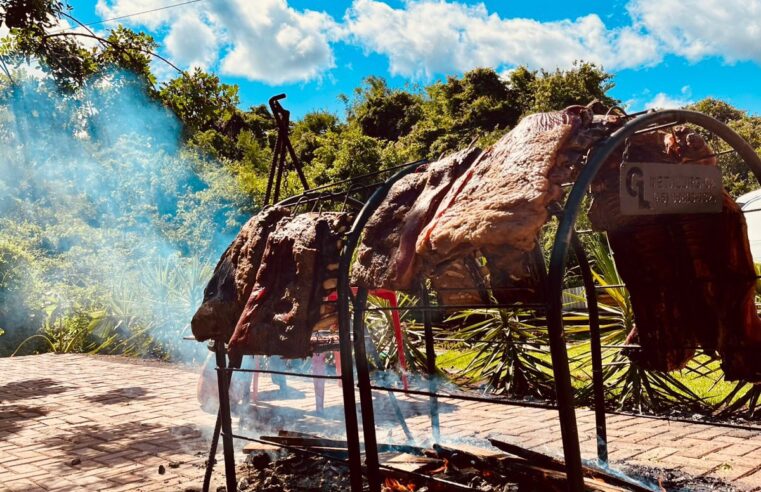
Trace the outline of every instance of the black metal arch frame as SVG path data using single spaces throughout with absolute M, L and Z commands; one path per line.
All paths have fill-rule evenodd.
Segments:
M 600 464 L 607 464 L 608 458 L 605 405 L 599 318 L 596 289 L 586 253 L 574 229 L 580 206 L 590 185 L 606 159 L 632 135 L 688 123 L 696 125 L 710 131 L 730 145 L 747 163 L 761 183 L 761 159 L 747 143 L 726 125 L 704 114 L 685 110 L 665 110 L 629 115 L 630 120 L 593 149 L 585 166 L 574 184 L 562 210 L 558 210 L 559 225 L 553 245 L 547 277 L 547 321 L 563 448 L 570 491 L 580 491 L 584 488 L 581 456 L 562 314 L 562 281 L 567 267 L 569 251 L 576 257 L 589 311 L 594 403 L 597 441 L 597 457 Z M 459 395 L 444 395 L 436 392 L 435 382 L 431 379 L 429 391 L 405 391 L 371 384 L 364 346 L 365 335 L 363 317 L 368 292 L 361 288 L 353 299 L 349 283 L 349 272 L 352 253 L 359 243 L 364 226 L 383 200 L 391 186 L 405 175 L 415 170 L 417 166 L 411 166 L 401 170 L 376 191 L 359 214 L 349 235 L 339 270 L 339 320 L 343 324 L 352 326 L 365 445 L 367 473 L 371 490 L 379 490 L 379 471 L 372 400 L 372 390 L 385 390 L 431 397 L 431 419 L 434 439 L 438 439 L 438 422 L 437 401 L 439 397 L 457 399 L 497 402 L 493 399 Z M 421 309 L 423 314 L 429 375 L 436 368 L 428 305 L 424 304 Z M 491 305 L 485 307 L 526 307 L 519 305 Z M 423 289 L 421 298 L 424 302 L 428 299 Z M 355 310 L 352 319 L 351 306 Z
M 370 378 L 365 342 L 364 315 L 366 311 L 367 291 L 359 288 L 353 295 L 349 277 L 352 257 L 367 223 L 396 181 L 417 169 L 424 161 L 406 164 L 367 175 L 363 179 L 374 178 L 391 171 L 397 172 L 387 180 L 357 187 L 355 180 L 348 180 L 313 189 L 280 202 L 287 207 L 326 201 L 342 202 L 358 209 L 362 202 L 348 196 L 354 192 L 375 190 L 357 215 L 350 231 L 346 233 L 346 243 L 340 257 L 337 295 L 344 404 L 347 436 L 348 460 L 339 459 L 350 466 L 352 492 L 360 492 L 363 486 L 363 474 L 367 475 L 371 491 L 380 490 L 380 469 L 385 467 L 379 464 L 372 393 L 379 390 L 429 396 L 431 404 L 431 420 L 434 440 L 438 439 L 438 398 L 446 398 L 558 409 L 569 489 L 575 492 L 584 490 L 581 457 L 562 314 L 562 281 L 568 265 L 569 251 L 575 255 L 579 266 L 589 311 L 594 400 L 598 461 L 607 464 L 607 445 L 599 318 L 596 290 L 585 251 L 574 230 L 580 206 L 589 186 L 606 159 L 632 135 L 687 123 L 696 125 L 710 131 L 730 145 L 745 160 L 761 184 L 761 160 L 747 143 L 726 125 L 702 113 L 680 110 L 667 110 L 629 116 L 629 121 L 594 148 L 570 192 L 563 208 L 556 213 L 559 223 L 552 250 L 546 280 L 546 302 L 536 307 L 546 310 L 551 355 L 557 395 L 557 406 L 499 401 L 484 397 L 438 393 L 432 377 L 428 391 L 405 390 L 373 385 Z M 226 477 L 229 491 L 235 489 L 235 467 L 232 443 L 233 438 L 258 442 L 262 441 L 232 433 L 228 387 L 229 378 L 234 371 L 268 373 L 268 370 L 249 370 L 227 367 L 224 340 L 215 343 L 220 399 L 220 410 L 208 462 L 205 485 L 207 491 L 220 431 L 223 438 Z M 429 374 L 436 370 L 430 314 L 425 286 L 421 285 L 421 306 L 402 308 L 422 311 Z M 364 440 L 365 464 L 362 463 L 353 373 L 356 367 Z M 294 451 L 336 460 L 336 457 L 288 446 L 279 445 Z M 504 305 L 494 304 L 480 307 L 527 307 L 523 305 Z M 349 184 L 349 190 L 335 191 L 336 186 Z M 302 377 L 316 377 L 308 374 L 291 374 Z
M 562 281 L 567 265 L 568 251 L 573 242 L 574 227 L 584 195 L 607 158 L 629 138 L 635 134 L 687 123 L 694 124 L 712 132 L 732 147 L 751 169 L 761 184 L 761 160 L 750 145 L 726 125 L 711 117 L 698 112 L 683 110 L 666 110 L 644 114 L 627 123 L 598 146 L 578 177 L 566 201 L 555 238 L 550 260 L 548 284 L 550 306 L 548 321 L 552 357 L 558 394 L 559 412 L 566 464 L 572 490 L 583 490 L 581 459 L 565 342 L 562 314 Z M 599 350 L 599 333 L 595 340 Z

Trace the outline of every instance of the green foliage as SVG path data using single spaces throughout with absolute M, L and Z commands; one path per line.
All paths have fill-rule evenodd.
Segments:
M 196 68 L 193 72 L 176 78 L 163 85 L 159 92 L 159 96 L 164 104 L 175 113 L 183 124 L 184 130 L 187 136 L 192 137 L 196 132 L 214 129 L 218 131 L 222 123 L 228 120 L 237 112 L 238 96 L 238 90 L 236 86 L 221 83 L 217 76 Z
M 316 185 L 321 185 L 333 181 L 342 180 L 368 173 L 385 167 L 382 158 L 384 145 L 382 141 L 376 138 L 363 134 L 357 126 L 351 125 L 341 132 L 330 130 L 319 138 L 320 145 L 315 151 L 314 159 L 307 168 L 306 172 L 310 181 Z
M 370 309 L 376 309 L 367 312 L 365 318 L 366 330 L 373 344 L 367 344 L 369 362 L 375 369 L 401 371 L 400 367 L 398 345 L 394 334 L 392 314 L 388 300 L 370 295 L 367 304 Z M 397 293 L 400 322 L 402 326 L 402 344 L 408 371 L 413 374 L 423 374 L 427 372 L 427 362 L 422 337 L 423 327 L 421 323 L 414 318 L 414 312 L 404 309 L 409 306 L 414 306 L 418 304 L 418 298 L 402 293 Z
M 145 33 L 138 33 L 119 25 L 109 33 L 102 49 L 97 52 L 95 60 L 100 67 L 115 67 L 129 72 L 136 75 L 138 79 L 144 82 L 148 88 L 152 88 L 156 82 L 156 78 L 152 72 L 150 66 L 152 59 L 149 53 L 156 50 L 158 46 L 153 37 Z
M 702 112 L 711 116 L 726 124 L 748 142 L 755 149 L 757 153 L 761 154 L 761 117 L 748 115 L 747 112 L 737 109 L 725 102 L 710 97 L 687 107 L 689 109 Z M 731 150 L 727 144 L 708 132 L 700 131 L 716 153 L 722 154 L 717 157 L 719 166 L 722 170 L 723 182 L 725 188 L 732 196 L 736 197 L 759 188 L 759 182 L 745 162 L 734 152 L 723 154 L 720 153 Z
M 4 0 L 0 2 L 0 27 L 4 24 L 11 29 L 23 29 L 38 32 L 42 32 L 56 25 L 56 18 L 60 16 L 68 6 L 62 2 L 55 0 Z
M 545 399 L 554 399 L 554 383 L 547 344 L 548 338 L 546 324 L 520 311 L 484 308 L 465 310 L 450 317 L 447 321 L 455 326 L 454 330 L 443 330 L 454 339 L 463 340 L 458 350 L 468 357 L 468 361 L 458 374 L 479 385 L 484 391 L 516 397 L 530 396 Z
M 610 107 L 618 102 L 605 94 L 615 86 L 612 81 L 613 76 L 595 65 L 590 63 L 581 63 L 577 62 L 572 69 L 566 71 L 542 72 L 529 86 L 534 99 L 530 107 L 529 112 L 556 110 L 572 105 L 585 105 L 595 98 Z
M 372 76 L 365 79 L 365 86 L 356 89 L 357 101 L 351 108 L 349 112 L 349 119 L 356 122 L 364 135 L 385 140 L 395 140 L 407 134 L 422 115 L 421 100 L 417 95 L 400 90 L 391 90 L 383 78 Z

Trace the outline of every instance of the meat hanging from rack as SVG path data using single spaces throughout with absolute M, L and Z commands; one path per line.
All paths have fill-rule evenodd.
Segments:
M 230 353 L 277 355 L 289 358 L 304 358 L 312 354 L 311 340 L 314 332 L 330 329 L 337 323 L 336 305 L 325 299 L 336 290 L 340 247 L 342 235 L 350 226 L 350 214 L 326 211 L 325 213 L 307 213 L 282 219 L 268 237 L 266 247 L 249 297 L 229 342 Z
M 606 132 L 601 120 L 596 119 L 589 107 L 575 106 L 562 111 L 535 114 L 526 117 L 518 125 L 483 154 L 450 189 L 417 239 L 416 251 L 425 265 L 434 265 L 477 249 L 493 248 L 495 253 L 500 249 L 511 248 L 524 252 L 531 251 L 535 246 L 539 230 L 547 222 L 549 205 L 562 197 L 561 185 L 570 179 L 583 153 Z
M 488 301 L 489 292 L 500 302 L 531 301 L 541 294 L 541 265 L 535 256 L 538 234 L 548 217 L 547 207 L 561 197 L 561 184 L 570 179 L 585 153 L 593 144 L 621 124 L 619 117 L 595 115 L 592 107 L 574 106 L 561 111 L 528 116 L 491 148 L 482 153 L 472 149 L 452 155 L 428 166 L 425 170 L 404 177 L 392 187 L 386 199 L 368 224 L 353 273 L 355 283 L 370 288 L 381 287 L 402 290 L 410 289 L 415 282 L 429 276 L 442 302 L 450 305 L 479 304 Z M 447 179 L 435 179 L 436 170 Z M 440 172 L 457 168 L 457 172 Z
M 419 280 L 419 262 L 414 253 L 415 243 L 421 230 L 430 219 L 433 211 L 457 178 L 464 174 L 481 152 L 476 148 L 469 148 L 422 166 L 393 184 L 385 199 L 368 222 L 351 272 L 353 284 L 370 289 L 379 288 L 398 290 L 410 290 L 415 288 L 415 282 Z
M 205 289 L 202 303 L 192 318 L 191 327 L 194 336 L 199 342 L 220 337 L 229 339 L 248 299 L 254 284 L 254 280 L 262 258 L 268 238 L 280 220 L 291 215 L 289 210 L 281 207 L 267 207 L 248 221 L 241 229 L 237 236 L 219 259 L 212 276 Z
M 669 131 L 656 131 L 633 136 L 624 149 L 620 149 L 603 165 L 592 186 L 593 202 L 588 213 L 593 228 L 607 232 L 617 268 L 630 293 L 635 325 L 627 340 L 638 343 L 642 349 L 630 351 L 629 357 L 642 368 L 667 371 L 683 368 L 693 356 L 698 345 L 711 354 L 719 353 L 726 379 L 761 382 L 761 323 L 755 309 L 755 271 L 748 241 L 745 219 L 739 207 L 727 193 L 723 192 L 721 213 L 648 216 L 626 216 L 621 213 L 619 198 L 619 164 L 624 160 L 631 162 L 694 163 L 716 166 L 714 154 L 700 135 L 683 126 Z

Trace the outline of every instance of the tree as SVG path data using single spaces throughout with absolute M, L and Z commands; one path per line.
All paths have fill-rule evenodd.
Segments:
M 704 113 L 726 124 L 736 132 L 754 148 L 761 155 L 761 117 L 749 116 L 747 112 L 734 107 L 726 102 L 712 98 L 707 98 L 685 108 Z M 740 195 L 759 188 L 759 182 L 746 163 L 737 154 L 732 152 L 724 154 L 721 152 L 729 150 L 729 146 L 711 133 L 706 131 L 700 131 L 714 151 L 720 154 L 717 158 L 718 164 L 722 171 L 723 184 L 729 193 L 736 197 Z
M 572 105 L 585 105 L 595 99 L 609 106 L 617 105 L 618 101 L 605 94 L 614 87 L 613 76 L 594 64 L 583 62 L 575 62 L 573 68 L 564 71 L 559 69 L 554 72 L 546 72 L 542 70 L 530 86 L 533 94 L 533 102 L 527 111 L 533 112 L 559 110 Z
M 450 77 L 442 88 L 449 112 L 455 119 L 455 130 L 470 132 L 474 130 L 488 131 L 500 128 L 502 129 L 514 126 L 521 112 L 520 108 L 504 80 L 492 69 L 480 68 L 465 73 L 461 79 Z
M 337 117 L 330 113 L 323 111 L 309 112 L 299 121 L 293 127 L 291 138 L 295 150 L 299 159 L 303 163 L 309 163 L 315 158 L 315 151 L 321 146 L 321 138 L 329 132 L 340 132 L 340 123 Z
M 723 101 L 713 98 L 707 98 L 684 108 L 691 110 L 700 112 L 710 116 L 726 124 L 736 120 L 739 120 L 748 117 L 747 112 L 738 109 Z
M 150 64 L 152 59 L 149 53 L 153 52 L 158 46 L 153 37 L 145 33 L 137 33 L 122 26 L 118 27 L 110 32 L 103 47 L 96 55 L 95 59 L 100 67 L 113 67 L 127 71 L 144 81 L 148 88 L 153 88 L 156 82 L 156 78 L 151 71 Z
M 372 76 L 365 79 L 364 85 L 356 90 L 358 99 L 350 110 L 349 119 L 356 121 L 364 134 L 371 137 L 394 141 L 407 134 L 422 115 L 420 98 L 413 94 L 397 89 L 391 90 L 383 78 Z
M 356 126 L 352 125 L 341 131 L 329 131 L 319 138 L 319 146 L 315 151 L 315 156 L 311 164 L 307 169 L 307 174 L 310 182 L 316 185 L 320 185 L 335 181 L 343 180 L 371 172 L 382 168 L 383 141 L 365 134 Z
M 91 52 L 85 49 L 71 37 L 62 34 L 52 37 L 46 32 L 57 24 L 56 20 L 65 15 L 69 7 L 62 2 L 55 0 L 1 0 L 0 5 L 0 26 L 4 24 L 9 28 L 12 36 L 5 41 L 2 50 L 5 59 L 11 63 L 17 65 L 23 62 L 29 63 L 35 60 L 40 61 L 41 68 L 52 76 L 62 88 L 71 90 L 79 85 L 96 71 L 96 64 Z
M 185 133 L 191 135 L 199 131 L 214 129 L 219 129 L 219 124 L 231 118 L 236 112 L 239 101 L 236 86 L 221 83 L 219 77 L 197 68 L 190 73 L 178 77 L 164 84 L 159 91 L 159 96 L 162 102 L 176 114 L 185 127 Z

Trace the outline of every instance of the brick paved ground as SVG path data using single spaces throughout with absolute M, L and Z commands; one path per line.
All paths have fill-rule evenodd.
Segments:
M 0 359 L 0 490 L 183 490 L 200 485 L 212 418 L 200 411 L 195 400 L 196 374 L 181 367 L 157 363 L 146 364 L 120 358 L 46 354 L 39 356 Z M 613 462 L 677 468 L 693 474 L 707 474 L 733 481 L 740 489 L 761 491 L 761 432 L 741 431 L 722 427 L 661 421 L 644 418 L 610 415 L 608 421 L 611 455 Z M 441 420 L 445 439 L 497 437 L 548 452 L 560 453 L 559 430 L 555 411 L 469 402 L 442 401 Z M 262 378 L 262 408 L 285 405 L 291 408 L 286 416 L 299 422 L 290 428 L 328 433 L 341 425 L 341 400 L 336 383 L 327 382 L 326 415 L 316 415 L 311 383 L 291 383 L 302 392 L 285 401 L 274 400 L 268 378 Z M 402 398 L 401 403 L 411 429 L 422 443 L 430 433 L 426 398 Z M 388 396 L 378 393 L 376 402 L 380 418 L 379 441 L 398 440 L 401 433 L 390 412 Z M 592 412 L 579 411 L 579 426 L 585 458 L 594 458 L 594 424 Z M 158 473 L 160 464 L 166 468 L 163 474 Z M 215 477 L 215 483 L 222 484 L 221 477 Z

